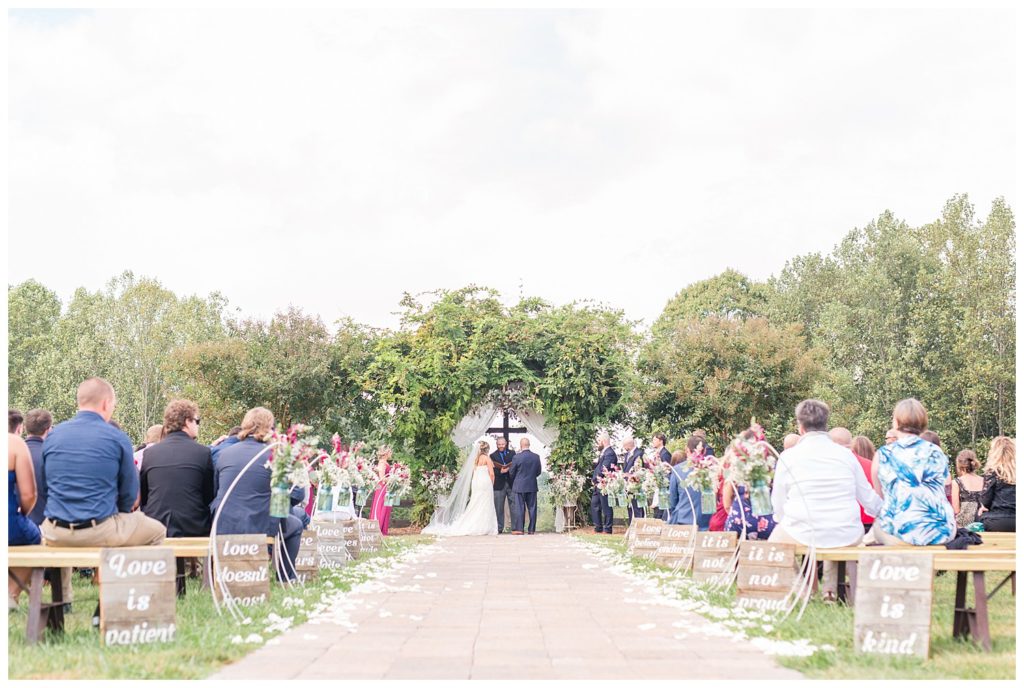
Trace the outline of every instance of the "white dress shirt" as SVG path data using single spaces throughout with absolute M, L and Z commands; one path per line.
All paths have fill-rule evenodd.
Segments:
M 858 543 L 864 536 L 858 505 L 862 505 L 867 515 L 876 516 L 882 508 L 882 500 L 871 488 L 857 459 L 850 450 L 833 442 L 825 432 L 811 432 L 804 435 L 798 444 L 782 453 L 777 464 L 772 492 L 772 502 L 775 521 L 798 542 L 819 547 L 839 547 Z

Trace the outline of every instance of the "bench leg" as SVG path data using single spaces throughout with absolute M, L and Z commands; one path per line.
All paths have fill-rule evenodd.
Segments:
M 975 612 L 972 633 L 975 640 L 979 641 L 986 651 L 991 651 L 991 644 L 987 604 L 987 596 L 985 586 L 985 571 L 973 571 L 973 576 L 975 599 Z
M 26 640 L 29 645 L 35 644 L 40 640 L 44 619 L 45 612 L 42 607 L 42 592 L 44 573 L 43 568 L 33 568 L 30 576 L 29 591 L 29 604 L 26 631 Z
M 848 603 L 852 605 L 855 604 L 855 600 L 857 583 L 858 565 L 856 561 L 851 561 L 848 568 L 849 584 L 849 588 L 847 594 L 849 602 Z
M 177 557 L 176 560 L 176 591 L 177 597 L 184 597 L 186 589 L 185 579 L 186 573 L 186 558 Z
M 838 601 L 848 604 L 848 590 L 846 578 L 847 576 L 847 561 L 837 561 L 837 588 L 836 592 Z
M 953 624 L 953 638 L 960 638 L 967 637 L 970 633 L 970 628 L 971 624 L 970 619 L 974 615 L 974 610 L 966 608 L 966 602 L 967 572 L 961 571 L 957 571 L 954 613 Z
M 62 572 L 61 568 L 47 568 L 44 573 L 45 579 L 49 581 L 51 590 L 51 603 L 49 604 L 47 616 L 47 627 L 53 631 L 59 633 L 63 633 L 64 629 L 64 624 Z

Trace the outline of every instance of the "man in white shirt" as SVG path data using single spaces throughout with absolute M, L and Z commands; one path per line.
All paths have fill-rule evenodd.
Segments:
M 869 515 L 874 516 L 880 512 L 882 501 L 869 484 L 854 454 L 847 448 L 833 442 L 827 432 L 830 409 L 824 402 L 811 399 L 800 402 L 795 411 L 801 440 L 780 455 L 776 468 L 772 493 L 772 502 L 776 526 L 769 541 L 791 542 L 823 548 L 838 547 L 859 544 L 864 535 L 859 506 Z M 834 562 L 826 562 L 822 590 L 825 599 L 834 599 L 837 586 L 837 569 Z

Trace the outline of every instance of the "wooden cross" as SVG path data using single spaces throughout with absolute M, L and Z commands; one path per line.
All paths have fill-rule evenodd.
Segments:
M 510 415 L 508 411 L 503 411 L 503 427 L 494 427 L 486 429 L 488 434 L 501 433 L 506 440 L 507 446 L 511 447 L 509 435 L 513 433 L 520 434 L 524 434 L 528 433 L 528 429 L 524 427 L 520 427 L 516 428 L 510 427 L 509 420 Z

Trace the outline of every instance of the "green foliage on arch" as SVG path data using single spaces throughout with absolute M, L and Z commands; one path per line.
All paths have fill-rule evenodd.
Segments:
M 502 303 L 494 289 L 471 286 L 459 290 L 430 292 L 425 300 L 406 294 L 401 303 L 403 310 L 401 329 L 379 340 L 364 384 L 388 415 L 392 436 L 404 441 L 415 463 L 423 467 L 456 466 L 459 453 L 448 436 L 465 414 L 495 391 L 521 385 L 522 392 L 551 423 L 557 423 L 561 433 L 552 455 L 553 466 L 574 465 L 582 469 L 591 461 L 589 449 L 596 426 L 620 420 L 633 373 L 631 356 L 635 343 L 634 329 L 621 312 L 585 302 L 558 307 L 536 298 L 526 298 L 511 307 Z

